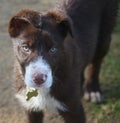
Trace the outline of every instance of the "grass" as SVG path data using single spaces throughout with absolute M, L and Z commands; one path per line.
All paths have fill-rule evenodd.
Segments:
M 0 12 L 1 16 L 0 27 L 1 27 L 0 32 L 0 123 L 19 123 L 17 122 L 23 123 L 24 115 L 25 114 L 21 111 L 21 107 L 19 107 L 17 102 L 14 98 L 13 95 L 12 86 L 12 82 L 13 58 L 12 45 L 9 37 L 7 32 L 8 22 L 8 21 L 12 16 L 17 11 L 23 8 L 27 8 L 39 10 L 45 10 L 52 7 L 55 0 L 50 1 L 48 0 L 9 0 L 11 1 L 5 0 L 0 0 Z M 85 110 L 87 115 L 88 123 L 120 123 L 120 10 L 119 12 L 116 27 L 113 34 L 112 39 L 110 50 L 108 54 L 103 63 L 101 72 L 100 77 L 101 84 L 102 88 L 105 98 L 106 103 L 101 105 L 97 105 L 90 103 L 83 102 L 84 104 Z M 52 123 L 59 123 L 59 121 L 57 120 L 52 120 Z M 49 122 L 48 117 L 45 123 Z M 57 116 L 52 116 L 55 117 Z

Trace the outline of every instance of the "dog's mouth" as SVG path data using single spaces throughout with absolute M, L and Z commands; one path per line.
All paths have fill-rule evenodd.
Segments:
M 36 59 L 33 63 L 32 61 L 27 67 L 26 65 L 25 80 L 25 84 L 29 87 L 38 88 L 42 87 L 49 88 L 52 86 L 52 71 L 49 65 L 44 59 L 40 58 Z

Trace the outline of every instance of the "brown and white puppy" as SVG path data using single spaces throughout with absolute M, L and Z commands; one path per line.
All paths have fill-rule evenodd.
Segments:
M 25 108 L 28 116 L 28 123 L 42 123 L 43 119 L 43 111 L 47 109 L 50 110 L 56 109 L 63 117 L 66 123 L 85 123 L 85 117 L 83 108 L 81 102 L 80 98 L 81 94 L 82 82 L 85 81 L 84 87 L 85 91 L 85 95 L 84 96 L 86 100 L 90 100 L 93 102 L 98 103 L 102 101 L 101 90 L 100 90 L 98 77 L 101 63 L 103 58 L 107 52 L 109 47 L 110 42 L 110 38 L 114 24 L 117 11 L 117 0 L 91 0 L 93 1 L 85 0 L 70 0 L 66 1 L 64 0 L 57 4 L 56 8 L 47 12 L 43 14 L 36 11 L 30 10 L 23 10 L 19 12 L 10 20 L 9 27 L 9 33 L 12 38 L 15 56 L 15 64 L 14 68 L 15 72 L 15 80 L 16 96 L 20 101 Z M 33 97 L 29 100 L 26 100 L 26 92 L 28 87 L 31 87 L 37 89 L 38 93 L 37 97 Z M 87 67 L 86 72 L 85 79 L 83 79 L 83 75 L 86 67 Z

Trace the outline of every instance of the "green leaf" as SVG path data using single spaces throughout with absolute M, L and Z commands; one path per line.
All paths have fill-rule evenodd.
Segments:
M 26 101 L 29 101 L 32 97 L 36 97 L 38 94 L 37 89 L 35 89 L 28 91 L 26 94 Z

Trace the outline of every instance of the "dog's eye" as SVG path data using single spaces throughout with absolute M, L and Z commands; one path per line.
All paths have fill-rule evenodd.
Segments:
M 22 46 L 22 47 L 25 52 L 29 52 L 29 48 L 30 49 L 28 45 L 26 44 Z
M 57 48 L 53 47 L 52 47 L 49 52 L 52 54 L 55 54 L 57 52 Z

